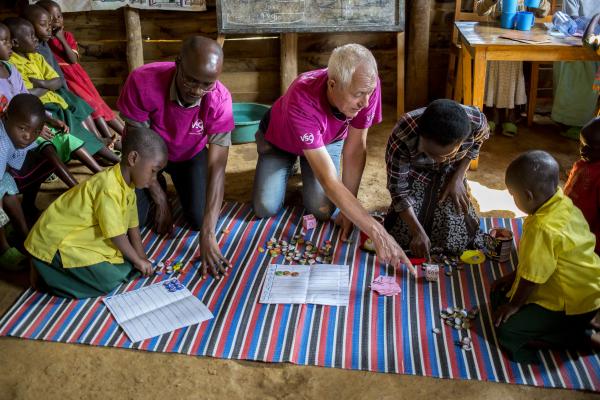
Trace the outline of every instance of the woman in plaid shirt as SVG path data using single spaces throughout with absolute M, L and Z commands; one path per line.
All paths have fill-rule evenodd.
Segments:
M 403 248 L 409 248 L 414 256 L 421 257 L 429 255 L 431 250 L 452 254 L 459 254 L 467 247 L 483 247 L 482 234 L 479 229 L 479 221 L 469 197 L 466 180 L 466 174 L 470 161 L 478 157 L 481 145 L 489 136 L 489 128 L 484 114 L 475 107 L 463 106 L 451 100 L 442 99 L 432 102 L 428 107 L 415 110 L 402 116 L 396 125 L 388 141 L 386 152 L 387 184 L 392 200 L 384 226 Z

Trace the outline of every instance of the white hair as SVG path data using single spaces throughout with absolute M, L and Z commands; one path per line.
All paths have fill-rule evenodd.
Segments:
M 351 83 L 354 72 L 361 65 L 365 66 L 367 74 L 377 77 L 377 63 L 371 52 L 365 47 L 359 44 L 351 43 L 335 48 L 330 57 L 328 63 L 328 77 L 335 80 L 343 88 L 348 87 Z

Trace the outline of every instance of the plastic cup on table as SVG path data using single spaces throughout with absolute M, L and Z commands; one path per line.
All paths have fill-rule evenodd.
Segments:
M 515 13 L 517 12 L 518 2 L 517 0 L 502 0 L 502 12 L 505 13 Z
M 501 26 L 501 28 L 508 29 L 514 29 L 516 20 L 516 13 L 502 13 L 500 22 Z
M 518 12 L 516 16 L 516 29 L 522 31 L 530 31 L 535 22 L 534 14 L 532 12 L 522 11 L 523 12 Z

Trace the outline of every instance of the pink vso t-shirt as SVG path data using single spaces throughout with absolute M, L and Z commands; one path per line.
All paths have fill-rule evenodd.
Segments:
M 327 68 L 304 73 L 298 76 L 288 89 L 286 93 L 275 102 L 271 110 L 269 125 L 264 137 L 268 142 L 285 151 L 298 155 L 303 155 L 303 150 L 319 148 L 338 140 L 346 138 L 349 125 L 357 129 L 364 129 L 382 121 L 381 90 L 379 79 L 367 106 L 363 109 L 353 119 L 340 120 L 333 115 L 326 93 L 327 87 Z
M 134 70 L 127 79 L 117 102 L 117 107 L 124 117 L 139 122 L 150 121 L 150 127 L 164 139 L 168 148 L 168 157 L 169 161 L 177 162 L 189 160 L 204 149 L 208 141 L 208 135 L 230 132 L 234 127 L 231 95 L 225 86 L 217 81 L 214 90 L 204 95 L 199 106 L 188 108 L 183 107 L 170 99 L 170 86 L 176 71 L 175 62 L 157 62 L 144 65 Z

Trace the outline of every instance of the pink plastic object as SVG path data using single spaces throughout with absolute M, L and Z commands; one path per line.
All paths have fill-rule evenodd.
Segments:
M 303 216 L 303 223 L 302 221 L 303 229 L 306 230 L 310 230 L 315 228 L 316 226 L 316 221 L 315 217 L 311 214 L 310 214 Z

